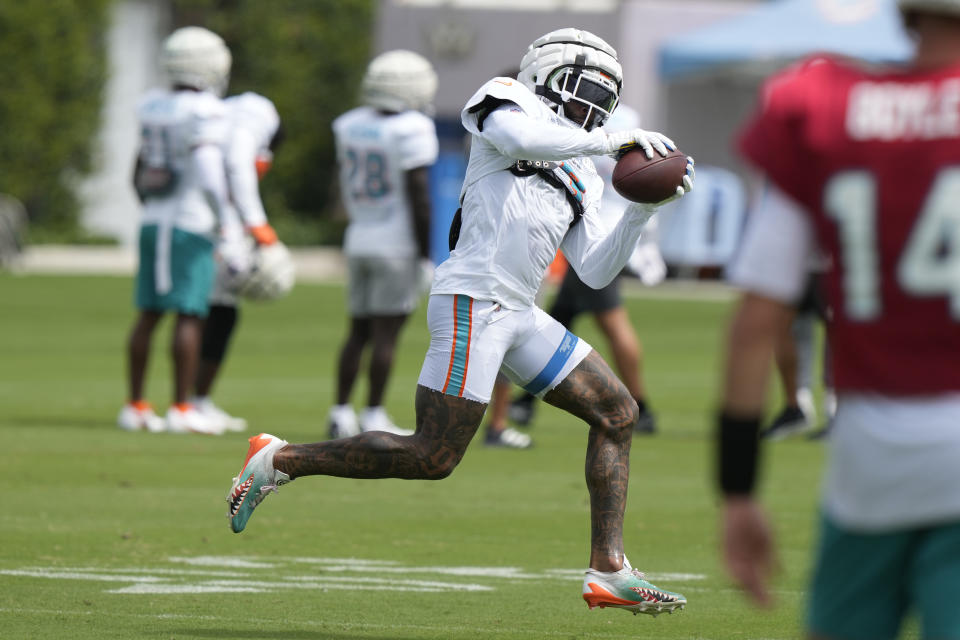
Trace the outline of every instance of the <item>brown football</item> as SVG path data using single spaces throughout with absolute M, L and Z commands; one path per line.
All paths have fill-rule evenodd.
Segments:
M 613 188 L 623 197 L 631 201 L 641 203 L 655 203 L 663 201 L 676 193 L 676 188 L 681 185 L 686 171 L 687 159 L 686 154 L 679 150 L 669 151 L 665 157 L 655 152 L 652 159 L 648 159 L 641 148 L 637 147 L 625 153 L 616 164 L 612 177 Z

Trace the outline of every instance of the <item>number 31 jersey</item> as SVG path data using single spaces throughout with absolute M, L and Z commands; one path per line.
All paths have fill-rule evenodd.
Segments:
M 340 177 L 341 194 L 349 217 L 349 224 L 345 234 L 343 251 L 348 256 L 412 257 L 418 254 L 410 208 L 406 192 L 405 171 L 434 164 L 438 154 L 438 141 L 433 121 L 418 111 L 408 111 L 397 114 L 385 114 L 364 105 L 342 114 L 333 123 Z
M 773 77 L 765 86 L 762 105 L 743 130 L 739 141 L 741 152 L 784 192 L 793 198 L 809 214 L 819 246 L 832 261 L 824 286 L 831 309 L 829 332 L 836 386 L 841 391 L 864 391 L 895 395 L 918 395 L 960 390 L 960 66 L 927 71 L 873 73 L 827 58 L 816 58 Z

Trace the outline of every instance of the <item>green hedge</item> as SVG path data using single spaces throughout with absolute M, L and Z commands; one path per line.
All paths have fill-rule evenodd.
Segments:
M 215 30 L 226 40 L 234 59 L 229 94 L 250 90 L 260 93 L 275 101 L 287 136 L 276 154 L 273 169 L 260 186 L 269 217 L 284 241 L 293 244 L 339 243 L 344 224 L 336 198 L 336 172 L 331 123 L 336 116 L 356 104 L 360 81 L 370 55 L 375 5 L 373 0 L 183 0 L 176 0 L 175 26 L 195 24 Z
M 92 147 L 98 130 L 106 63 L 105 38 L 108 26 L 109 0 L 19 0 L 0 3 L 0 60 L 6 61 L 0 68 L 0 156 L 3 160 L 0 172 L 0 193 L 10 194 L 25 203 L 32 229 L 43 230 L 40 234 L 30 231 L 31 239 L 39 235 L 70 236 L 77 233 L 79 202 L 74 189 L 79 177 L 90 169 Z
M 338 243 L 344 224 L 335 196 L 335 161 L 330 126 L 332 119 L 355 104 L 360 79 L 369 57 L 375 7 L 374 0 L 174 0 L 174 26 L 195 24 L 208 27 L 224 36 L 234 56 L 230 93 L 252 90 L 272 98 L 280 113 L 287 136 L 261 189 L 269 216 L 283 239 L 292 244 Z M 80 204 L 75 190 L 80 178 L 91 169 L 91 154 L 99 126 L 107 64 L 105 45 L 111 0 L 21 0 L 0 2 L 0 59 L 7 61 L 0 70 L 0 159 L 0 193 L 10 194 L 25 203 L 30 221 L 30 241 L 84 241 L 78 226 Z

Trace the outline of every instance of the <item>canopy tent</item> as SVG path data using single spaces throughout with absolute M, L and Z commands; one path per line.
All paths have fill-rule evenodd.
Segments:
M 914 47 L 902 26 L 894 0 L 775 0 L 734 18 L 722 21 L 666 41 L 659 50 L 659 69 L 662 79 L 671 80 L 713 70 L 719 67 L 759 63 L 763 67 L 802 57 L 817 52 L 830 52 L 874 62 L 897 62 L 909 59 Z

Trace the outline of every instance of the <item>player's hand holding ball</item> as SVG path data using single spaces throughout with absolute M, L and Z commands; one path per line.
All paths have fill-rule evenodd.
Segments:
M 611 146 L 619 142 L 617 161 L 611 182 L 618 194 L 633 202 L 658 207 L 683 196 L 693 188 L 695 174 L 693 158 L 678 150 L 673 141 L 660 133 L 636 130 L 607 135 Z
M 654 151 L 661 156 L 665 156 L 670 152 L 676 150 L 676 145 L 671 139 L 661 133 L 637 129 L 607 133 L 607 154 L 614 156 L 618 160 L 628 151 L 637 148 L 641 149 L 648 159 L 654 159 Z

